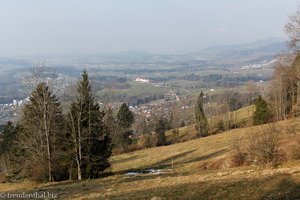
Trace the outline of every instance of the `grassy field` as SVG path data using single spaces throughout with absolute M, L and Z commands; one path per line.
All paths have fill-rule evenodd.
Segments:
M 228 124 L 228 119 L 232 118 L 231 119 L 237 126 L 244 127 L 251 124 L 252 116 L 255 110 L 255 106 L 254 105 L 246 107 L 240 109 L 236 111 L 230 112 L 229 114 L 225 114 L 211 117 L 212 118 L 208 118 L 208 123 L 210 127 L 215 127 L 221 119 L 224 123 L 225 126 L 227 122 Z M 190 139 L 188 138 L 193 138 L 196 136 L 197 132 L 195 128 L 195 124 L 192 124 L 187 126 L 179 128 L 179 141 L 185 141 Z M 173 133 L 172 130 L 170 130 L 166 132 L 167 140 L 171 141 L 173 137 L 172 138 Z
M 169 92 L 171 88 L 167 87 L 158 87 L 151 84 L 145 84 L 132 81 L 127 82 L 129 83 L 130 87 L 127 89 L 114 89 L 112 92 L 114 96 L 115 95 L 125 94 L 131 96 L 140 96 L 144 94 L 152 95 L 159 94 L 164 94 Z M 102 91 L 98 91 L 97 94 L 98 96 L 102 96 L 106 94 L 106 93 L 110 93 L 112 91 L 105 90 L 100 90 Z
M 142 150 L 112 157 L 111 162 L 112 165 L 110 170 L 113 175 L 97 180 L 75 181 L 68 181 L 56 183 L 42 184 L 38 184 L 30 182 L 26 183 L 10 183 L 0 184 L 0 191 L 6 193 L 27 192 L 25 193 L 44 192 L 48 192 L 57 194 L 59 199 L 149 199 L 155 200 L 162 199 L 250 199 L 300 199 L 300 160 L 296 160 L 285 163 L 273 169 L 263 169 L 255 166 L 239 167 L 231 167 L 230 159 L 232 154 L 233 146 L 238 139 L 250 137 L 259 127 L 252 127 L 228 131 L 221 134 L 211 136 L 173 145 Z M 299 119 L 295 120 L 282 122 L 277 125 L 283 128 L 281 138 L 287 148 L 296 138 L 300 136 L 299 127 Z M 141 173 L 129 175 L 128 172 L 134 173 L 141 172 L 145 172 L 150 169 L 155 173 Z M 297 133 L 293 134 L 289 133 L 291 128 Z

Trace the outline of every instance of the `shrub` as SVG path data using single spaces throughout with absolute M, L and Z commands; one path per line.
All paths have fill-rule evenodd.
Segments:
M 150 135 L 146 134 L 145 135 L 141 135 L 137 143 L 137 144 L 140 149 L 149 148 L 151 146 L 150 143 Z
M 39 163 L 34 163 L 30 161 L 27 161 L 25 164 L 25 174 L 27 174 L 29 179 L 36 182 L 47 182 L 48 180 L 48 175 L 47 166 L 45 164 Z
M 112 155 L 118 155 L 126 152 L 124 150 L 123 148 L 113 148 L 112 151 Z
M 242 139 L 237 139 L 234 143 L 233 148 L 233 152 L 231 157 L 231 161 L 233 165 L 233 167 L 237 167 L 247 165 L 248 163 L 248 155 L 243 148 L 243 139 L 241 138 Z
M 222 120 L 218 121 L 218 123 L 216 125 L 217 131 L 220 133 L 225 131 L 225 126 L 223 120 Z
M 155 147 L 157 146 L 157 143 L 158 139 L 156 135 L 152 134 L 144 134 L 146 135 L 141 135 L 141 137 L 139 139 L 137 144 L 140 149 Z
M 276 129 L 274 125 L 269 125 L 267 126 L 259 127 L 255 133 L 250 137 L 249 142 L 248 150 L 251 162 L 255 164 L 266 165 L 270 164 L 274 167 L 274 164 L 280 160 L 281 155 L 279 151 L 279 136 L 278 138 L 279 131 L 280 130 Z
M 152 134 L 150 137 L 150 147 L 156 147 L 158 143 L 158 138 L 156 134 Z
M 179 131 L 174 129 L 172 131 L 172 144 L 178 143 L 179 141 Z
M 136 144 L 132 144 L 128 146 L 128 152 L 131 152 L 136 151 L 142 149 Z
M 287 158 L 290 160 L 300 160 L 300 140 L 299 135 L 295 135 L 293 139 L 293 143 L 289 145 L 287 149 L 286 150 Z
M 300 160 L 300 142 L 298 142 L 299 145 L 298 146 L 294 146 L 292 150 L 292 152 L 291 159 L 296 160 Z
M 186 125 L 185 126 L 185 122 L 186 121 L 182 120 L 180 126 L 181 127 L 185 127 Z

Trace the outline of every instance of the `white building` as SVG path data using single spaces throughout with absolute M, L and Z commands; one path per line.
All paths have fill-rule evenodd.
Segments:
M 136 82 L 147 83 L 147 84 L 151 81 L 149 79 L 145 79 L 137 77 L 135 80 Z

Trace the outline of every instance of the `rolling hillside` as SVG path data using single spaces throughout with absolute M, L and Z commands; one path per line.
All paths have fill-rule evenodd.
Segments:
M 233 167 L 230 162 L 234 144 L 241 138 L 247 138 L 253 134 L 259 127 L 252 127 L 228 131 L 223 133 L 178 144 L 168 146 L 153 148 L 115 156 L 111 158 L 111 171 L 113 175 L 97 180 L 75 181 L 68 181 L 56 183 L 42 184 L 38 184 L 30 182 L 26 183 L 10 183 L 0 184 L 0 191 L 4 192 L 25 192 L 29 193 L 38 192 L 50 192 L 58 195 L 59 199 L 150 199 L 154 200 L 163 199 L 277 199 L 300 199 L 300 160 L 290 161 L 278 166 L 274 169 L 263 169 L 255 166 Z M 299 129 L 300 125 L 298 119 L 275 124 L 282 129 L 281 138 L 281 147 L 289 149 L 296 145 L 295 140 L 300 137 Z

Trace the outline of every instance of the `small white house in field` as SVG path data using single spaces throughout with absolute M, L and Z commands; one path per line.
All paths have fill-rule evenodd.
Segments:
M 148 79 L 146 79 L 138 77 L 134 80 L 137 82 L 143 83 L 147 83 L 147 84 L 151 81 Z

